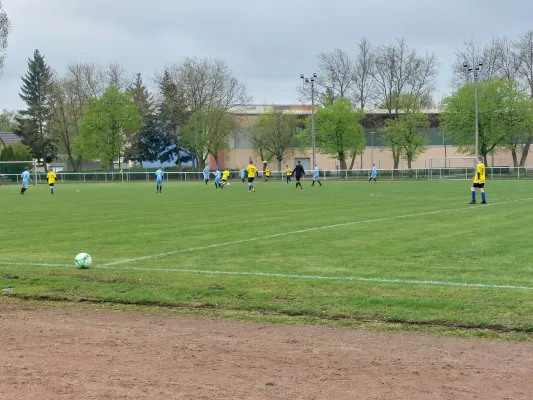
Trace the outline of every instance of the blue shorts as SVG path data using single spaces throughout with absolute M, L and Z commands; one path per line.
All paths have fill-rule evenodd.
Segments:
M 319 175 L 313 175 L 313 179 L 315 180 L 319 179 Z
M 25 180 L 23 180 L 22 185 L 23 187 L 27 187 L 29 185 L 29 181 Z
M 157 185 L 162 185 L 163 181 L 159 179 L 157 179 L 156 182 Z
M 254 177 L 248 177 L 248 183 L 253 183 L 254 179 Z

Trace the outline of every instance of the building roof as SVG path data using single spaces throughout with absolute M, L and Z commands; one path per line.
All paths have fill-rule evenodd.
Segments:
M 263 105 L 246 105 L 244 106 L 238 106 L 230 108 L 229 111 L 230 113 L 240 115 L 258 115 L 267 113 L 269 108 L 273 106 Z M 312 107 L 308 105 L 275 105 L 275 107 L 279 108 L 289 113 L 300 115 L 306 115 L 311 113 Z M 370 115 L 383 115 L 388 114 L 388 110 L 374 109 L 365 110 L 365 114 Z M 426 114 L 440 114 L 440 109 L 428 109 L 426 110 L 420 110 Z M 318 108 L 316 105 L 314 109 Z
M 18 136 L 12 133 L 8 132 L 0 132 L 0 141 L 4 143 L 5 145 L 9 145 L 21 141 L 21 138 Z

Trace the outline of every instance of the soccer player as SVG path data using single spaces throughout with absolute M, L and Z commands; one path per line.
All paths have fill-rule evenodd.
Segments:
M 313 181 L 311 186 L 314 186 L 315 182 L 318 182 L 321 187 L 322 185 L 319 179 L 319 169 L 317 165 L 316 164 L 313 173 Z
M 248 184 L 249 188 L 249 192 L 255 192 L 256 190 L 253 184 L 256 175 L 258 170 L 257 169 L 253 164 L 253 162 L 250 158 L 249 166 L 248 164 L 247 170 Z
M 214 173 L 215 178 L 214 181 L 216 189 L 220 188 L 224 188 L 223 187 L 221 183 L 221 172 L 220 172 L 217 167 Z
M 303 167 L 300 162 L 301 161 L 297 161 L 297 164 L 294 170 L 293 171 L 296 181 L 296 190 L 298 187 L 299 186 L 301 190 L 303 190 L 303 186 L 301 184 L 300 180 L 304 175 L 305 177 L 305 171 Z
M 271 174 L 271 172 L 270 168 L 266 167 L 265 172 L 265 182 L 268 182 L 270 178 Z
M 163 173 L 162 167 L 159 167 L 155 174 L 156 176 L 156 193 L 160 193 L 162 192 L 162 188 L 164 172 Z
M 246 182 L 247 170 L 244 166 L 242 166 L 241 173 L 241 179 L 242 183 L 245 183 Z
M 292 179 L 291 178 L 292 174 L 292 170 L 290 169 L 288 165 L 286 165 L 286 183 L 288 184 L 292 183 Z
M 486 197 L 484 189 L 485 181 L 485 167 L 482 156 L 478 156 L 478 163 L 477 167 L 476 172 L 473 179 L 473 184 L 471 188 L 472 199 L 469 204 L 476 204 L 476 189 L 479 188 L 481 193 L 482 199 L 482 204 L 487 204 Z
M 377 169 L 375 165 L 376 164 L 373 164 L 371 172 L 371 175 L 369 179 L 369 184 L 373 179 L 377 184 L 376 176 L 377 178 Z
M 29 180 L 31 180 L 30 175 L 29 169 L 30 168 L 26 167 L 24 172 L 21 174 L 22 180 L 22 185 L 21 189 L 20 194 L 25 194 L 25 190 L 26 191 L 29 184 Z
M 230 174 L 230 173 L 227 167 L 223 172 L 222 175 L 222 184 L 225 185 L 227 184 L 227 180 Z
M 47 176 L 47 181 L 49 185 L 50 189 L 50 192 L 53 196 L 54 192 L 54 187 L 56 180 L 56 175 L 52 168 L 50 168 L 48 173 Z
M 207 185 L 209 181 L 209 178 L 210 170 L 208 166 L 206 166 L 203 171 L 203 175 L 206 186 Z

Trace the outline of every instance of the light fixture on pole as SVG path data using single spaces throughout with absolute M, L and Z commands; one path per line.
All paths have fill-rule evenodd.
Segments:
M 374 149 L 374 134 L 377 132 L 373 131 L 369 133 L 371 133 L 371 139 L 372 137 L 371 144 L 371 164 L 374 165 L 373 155 Z
M 473 72 L 474 79 L 475 97 L 475 155 L 477 160 L 479 153 L 479 128 L 478 105 L 478 89 L 479 73 L 483 64 L 480 60 L 475 66 L 471 66 L 466 62 L 463 63 L 463 67 L 465 72 L 469 73 Z
M 310 78 L 306 78 L 304 74 L 301 74 L 300 77 L 303 85 L 310 85 L 311 89 L 311 96 L 312 106 L 311 110 L 312 116 L 312 124 L 311 128 L 312 132 L 311 131 L 312 137 L 312 165 L 311 170 L 316 164 L 316 142 L 315 119 L 315 100 L 314 96 L 315 94 L 314 89 L 315 79 L 317 78 L 317 74 L 314 72 Z

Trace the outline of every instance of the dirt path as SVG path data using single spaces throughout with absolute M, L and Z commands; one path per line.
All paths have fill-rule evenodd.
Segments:
M 533 345 L 512 343 L 466 340 L 405 333 L 378 333 L 370 330 L 336 329 L 324 327 L 267 325 L 199 318 L 158 316 L 136 312 L 123 312 L 43 308 L 27 309 L 21 306 L 0 305 L 0 400 L 40 399 L 196 399 L 454 399 L 533 399 Z

